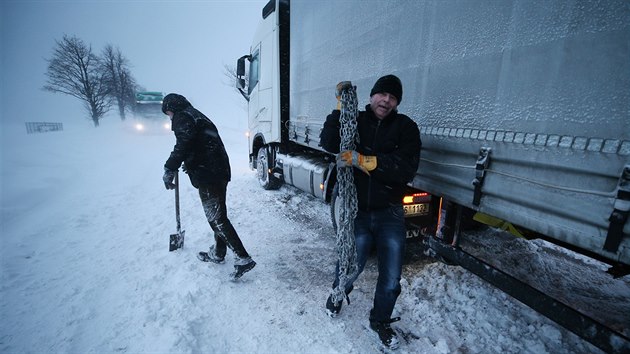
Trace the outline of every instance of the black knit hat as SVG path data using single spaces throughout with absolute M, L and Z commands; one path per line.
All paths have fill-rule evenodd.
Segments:
M 400 79 L 394 75 L 387 75 L 378 79 L 371 90 L 370 95 L 371 96 L 377 93 L 388 93 L 396 97 L 399 105 L 401 103 L 403 91 L 402 86 Z
M 162 104 L 162 111 L 165 115 L 168 110 L 175 113 L 184 109 L 191 105 L 189 101 L 183 96 L 175 93 L 171 93 L 164 97 Z

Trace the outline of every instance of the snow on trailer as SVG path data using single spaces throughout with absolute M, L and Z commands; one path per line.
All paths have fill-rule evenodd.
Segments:
M 370 88 L 378 77 L 392 73 L 402 78 L 404 93 L 399 110 L 417 121 L 423 143 L 419 169 L 410 187 L 412 191 L 429 193 L 428 214 L 419 226 L 429 238 L 433 249 L 452 261 L 460 260 L 469 269 L 486 263 L 460 251 L 458 231 L 468 210 L 487 223 L 500 223 L 527 236 L 546 240 L 611 265 L 609 272 L 617 276 L 627 275 L 630 262 L 630 104 L 630 12 L 624 0 L 564 2 L 497 1 L 399 1 L 393 2 L 272 0 L 266 5 L 249 53 L 238 61 L 239 90 L 249 100 L 250 162 L 266 188 L 288 183 L 328 201 L 337 178 L 329 157 L 319 146 L 319 133 L 326 115 L 333 109 L 333 88 L 338 81 L 351 80 L 357 87 L 360 103 L 367 103 Z M 627 334 L 606 333 L 617 339 L 597 345 L 608 351 L 618 351 L 617 338 L 630 347 Z M 570 329 L 594 341 L 591 328 Z M 245 60 L 251 65 L 246 79 Z

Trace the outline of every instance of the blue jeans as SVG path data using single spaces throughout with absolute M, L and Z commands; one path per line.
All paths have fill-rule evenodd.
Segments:
M 378 278 L 375 291 L 373 308 L 370 313 L 370 320 L 383 321 L 390 319 L 397 299 L 401 291 L 400 283 L 406 235 L 403 210 L 401 205 L 368 212 L 359 210 L 354 223 L 357 254 L 358 270 L 357 276 L 349 280 L 345 287 L 347 294 L 352 290 L 354 282 L 363 270 L 371 251 L 376 248 L 378 267 Z M 339 284 L 338 263 L 333 288 Z

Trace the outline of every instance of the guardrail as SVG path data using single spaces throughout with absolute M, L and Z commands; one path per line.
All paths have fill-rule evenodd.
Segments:
M 25 122 L 27 134 L 40 133 L 48 132 L 53 131 L 63 131 L 63 123 L 37 122 Z

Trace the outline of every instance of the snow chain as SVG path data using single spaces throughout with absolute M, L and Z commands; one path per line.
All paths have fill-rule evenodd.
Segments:
M 355 276 L 358 270 L 356 246 L 354 232 L 354 220 L 357 214 L 357 194 L 354 182 L 352 167 L 337 167 L 338 191 L 337 201 L 341 203 L 339 210 L 336 239 L 339 269 L 339 285 L 332 290 L 332 299 L 334 303 L 341 303 L 346 296 L 345 289 L 347 282 Z M 358 101 L 355 87 L 350 87 L 342 91 L 341 98 L 340 134 L 341 140 L 340 151 L 355 150 L 355 143 L 358 139 L 357 132 Z

